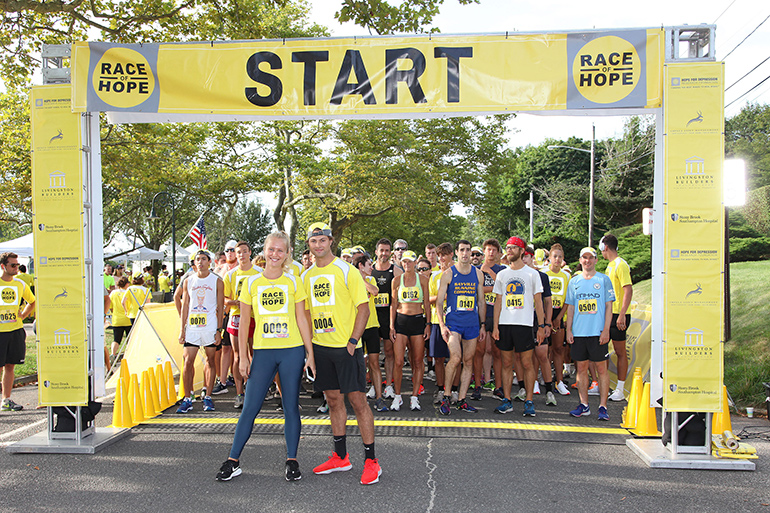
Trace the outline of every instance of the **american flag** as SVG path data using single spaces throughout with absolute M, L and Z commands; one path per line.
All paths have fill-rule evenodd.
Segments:
M 191 229 L 188 235 L 193 242 L 201 249 L 207 249 L 207 241 L 206 232 L 203 215 L 201 215 Z

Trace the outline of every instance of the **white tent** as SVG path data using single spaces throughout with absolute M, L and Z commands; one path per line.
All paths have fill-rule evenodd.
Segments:
M 163 252 L 150 249 L 145 246 L 141 246 L 130 252 L 125 255 L 127 259 L 134 261 L 138 260 L 142 261 L 155 260 L 163 260 L 165 256 Z
M 0 253 L 9 251 L 15 253 L 20 257 L 33 257 L 33 235 L 31 232 L 30 234 L 8 241 L 0 243 Z

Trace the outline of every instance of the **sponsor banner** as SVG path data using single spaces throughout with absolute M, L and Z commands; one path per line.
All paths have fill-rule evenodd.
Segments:
M 38 295 L 36 305 L 38 352 L 39 402 L 40 406 L 86 405 L 88 400 L 88 359 L 85 304 L 83 248 L 82 193 L 81 117 L 71 111 L 71 87 L 67 85 L 33 87 L 31 97 L 33 215 L 34 251 Z
M 635 368 L 640 367 L 645 381 L 649 381 L 649 376 L 651 361 L 651 329 L 652 311 L 650 306 L 632 303 L 629 312 L 631 316 L 631 321 L 627 328 L 626 335 L 626 352 L 628 360 L 629 375 L 632 375 Z M 612 389 L 616 388 L 617 382 L 617 358 L 613 344 L 609 344 L 610 354 L 609 366 L 610 382 Z M 630 394 L 632 383 L 632 379 L 627 379 L 625 386 L 626 395 Z
M 346 38 L 187 43 L 125 44 L 83 42 L 72 45 L 73 106 L 76 111 L 88 111 L 309 118 L 394 117 L 456 113 L 490 113 L 573 109 L 652 108 L 661 106 L 661 75 L 665 31 L 661 28 L 563 33 Z
M 663 406 L 668 411 L 716 412 L 721 410 L 723 375 L 723 328 L 724 209 L 722 205 L 723 127 L 723 106 L 724 72 L 723 63 L 677 63 L 665 65 L 664 72 L 665 236 L 665 305 L 663 357 Z

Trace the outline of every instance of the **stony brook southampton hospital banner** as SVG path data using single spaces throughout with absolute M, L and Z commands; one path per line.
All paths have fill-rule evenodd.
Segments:
M 102 111 L 127 115 L 124 121 L 143 121 L 142 114 L 154 114 L 151 121 L 199 120 L 206 116 L 260 117 L 291 118 L 410 117 L 440 115 L 529 111 L 563 111 L 575 109 L 647 109 L 661 106 L 661 76 L 665 31 L 661 28 L 563 33 L 386 37 L 143 44 L 75 43 L 72 52 L 74 111 Z
M 665 199 L 665 303 L 663 358 L 663 400 L 666 411 L 721 412 L 723 373 L 723 316 L 724 220 L 722 167 L 724 155 L 723 117 L 724 68 L 722 62 L 667 64 L 664 71 L 665 97 L 664 107 Z
M 44 406 L 86 405 L 88 400 L 88 358 L 85 310 L 85 289 L 83 247 L 83 199 L 81 135 L 81 116 L 72 112 L 69 84 L 32 87 L 31 99 L 33 219 L 34 249 L 36 284 L 37 352 L 39 405 Z

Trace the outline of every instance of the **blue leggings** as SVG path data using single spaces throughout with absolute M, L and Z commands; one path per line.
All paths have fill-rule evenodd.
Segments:
M 299 409 L 299 392 L 305 356 L 304 345 L 292 348 L 255 350 L 249 377 L 245 391 L 245 401 L 236 428 L 234 438 L 229 457 L 238 460 L 242 451 L 252 432 L 254 421 L 260 411 L 267 392 L 277 371 L 280 377 L 284 418 L 284 432 L 287 449 L 287 458 L 296 458 L 301 428 Z

